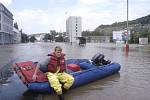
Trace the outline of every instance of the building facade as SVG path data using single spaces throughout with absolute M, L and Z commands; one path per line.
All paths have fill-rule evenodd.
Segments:
M 20 32 L 18 28 L 17 30 L 14 26 L 13 28 L 13 43 L 21 43 L 21 30 Z
M 78 37 L 81 37 L 82 30 L 82 26 L 81 17 L 77 16 L 71 16 L 67 19 L 66 24 L 66 34 L 67 34 L 69 38 L 69 42 L 73 43 L 74 42 L 78 42 Z
M 1 2 L 0 4 L 0 44 L 8 44 L 13 43 L 13 15 Z

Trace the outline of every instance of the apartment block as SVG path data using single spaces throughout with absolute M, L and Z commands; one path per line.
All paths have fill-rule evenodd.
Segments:
M 78 42 L 78 37 L 81 37 L 82 27 L 81 17 L 79 16 L 71 16 L 67 19 L 66 24 L 66 34 L 67 34 L 69 38 L 69 42 L 74 43 L 74 42 Z

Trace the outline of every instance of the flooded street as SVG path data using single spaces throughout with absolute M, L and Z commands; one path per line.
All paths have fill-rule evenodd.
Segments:
M 72 45 L 65 43 L 27 43 L 29 44 L 25 44 L 5 45 L 6 46 L 0 45 L 0 100 L 58 100 L 58 97 L 56 95 L 42 94 L 37 94 L 31 93 L 27 90 L 26 86 L 22 84 L 22 83 L 18 77 L 12 70 L 10 66 L 13 62 L 20 61 L 32 60 L 33 61 L 39 61 L 44 58 L 47 54 L 53 51 L 53 49 L 56 45 L 60 45 L 62 47 L 67 59 L 76 58 L 87 58 L 91 59 L 93 55 L 100 52 L 101 53 L 105 55 L 105 59 L 108 59 L 114 62 L 121 64 L 121 69 L 118 73 L 113 75 L 97 81 L 77 88 L 69 91 L 64 95 L 66 100 L 149 100 L 150 96 L 150 46 L 130 45 L 130 50 L 128 53 L 123 50 L 123 45 L 121 44 L 111 44 L 89 43 L 85 46 L 79 46 L 76 44 Z

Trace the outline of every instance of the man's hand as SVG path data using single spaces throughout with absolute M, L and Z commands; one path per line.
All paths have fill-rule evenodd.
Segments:
M 35 74 L 34 73 L 32 77 L 33 81 L 36 81 L 37 75 Z

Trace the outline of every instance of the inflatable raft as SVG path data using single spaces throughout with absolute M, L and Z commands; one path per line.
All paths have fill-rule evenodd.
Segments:
M 90 63 L 88 59 L 68 59 L 67 61 L 66 59 L 67 67 L 67 72 L 73 75 L 73 76 L 75 80 L 71 88 L 69 89 L 73 89 L 82 85 L 84 85 L 92 82 L 103 78 L 111 75 L 118 72 L 119 71 L 121 67 L 120 64 L 116 63 L 112 63 L 105 65 L 99 66 L 95 66 L 95 65 Z M 36 66 L 36 63 L 31 61 L 28 61 L 24 62 L 19 62 L 14 64 L 13 68 L 19 77 L 22 81 L 27 87 L 30 91 L 43 93 L 44 92 L 50 93 L 54 93 L 54 91 L 51 87 L 44 73 L 46 71 L 46 67 L 41 67 L 37 75 L 40 77 L 37 77 L 37 81 L 36 82 L 32 81 L 32 77 Z

